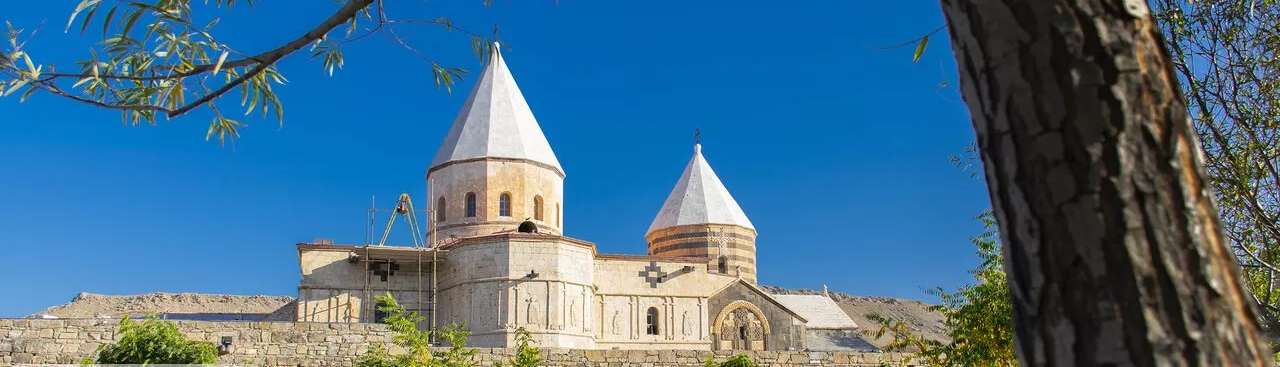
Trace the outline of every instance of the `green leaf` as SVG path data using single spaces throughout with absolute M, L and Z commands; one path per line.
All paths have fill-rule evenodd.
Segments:
M 86 30 L 98 7 L 94 6 L 93 8 L 89 10 L 86 16 L 82 22 L 82 24 L 80 32 L 83 34 Z
M 69 30 L 75 19 L 80 12 L 99 3 L 102 0 L 82 0 L 80 4 L 79 3 L 74 11 L 73 11 L 67 24 L 65 32 L 69 32 Z
M 913 63 L 916 63 L 920 59 L 924 52 L 928 43 L 929 37 L 930 36 L 926 36 L 921 39 L 916 48 L 913 58 Z
M 118 8 L 118 6 L 114 6 L 108 13 L 103 22 L 103 37 L 106 37 L 108 34 L 110 25 L 115 12 Z
M 29 55 L 24 54 L 23 57 L 29 71 L 34 74 L 38 71 L 36 67 L 31 60 L 29 56 Z M 33 78 L 35 77 L 34 75 Z
M 143 12 L 140 10 L 133 10 L 129 15 L 124 26 L 122 30 L 122 34 L 128 35 L 132 28 Z
M 26 90 L 20 98 L 20 103 L 25 102 L 25 100 L 37 90 L 33 85 Z
M 224 50 L 216 63 L 212 72 L 214 76 L 215 75 L 219 72 L 229 53 L 229 52 Z

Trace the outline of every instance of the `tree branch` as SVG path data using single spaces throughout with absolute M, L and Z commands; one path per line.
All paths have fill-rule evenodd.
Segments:
M 42 88 L 54 94 L 99 107 L 120 110 L 151 111 L 164 112 L 169 119 L 182 115 L 219 97 L 261 73 L 275 63 L 311 43 L 324 38 L 330 31 L 358 15 L 359 11 L 373 4 L 376 0 L 351 0 L 323 22 L 296 39 L 269 51 L 235 60 L 226 61 L 221 64 L 205 64 L 195 65 L 192 69 L 179 73 L 168 75 L 138 76 L 106 74 L 97 75 L 68 73 L 42 73 L 46 78 L 36 81 Z M 227 69 L 240 68 L 250 66 L 254 67 L 230 82 L 194 101 L 176 109 L 170 109 L 159 106 L 145 105 L 124 105 L 116 103 L 107 103 L 76 96 L 66 92 L 55 86 L 53 82 L 60 78 L 81 78 L 92 77 L 115 80 L 142 81 L 178 80 L 210 72 L 216 68 Z M 177 67 L 170 65 L 170 69 Z
M 331 16 L 319 25 L 295 40 L 273 50 L 255 56 L 257 64 L 254 68 L 212 92 L 191 103 L 167 113 L 167 117 L 172 118 L 186 113 L 218 97 L 262 72 L 279 60 L 315 41 L 323 38 L 328 32 L 356 16 L 360 10 L 372 4 L 375 0 L 351 0 Z

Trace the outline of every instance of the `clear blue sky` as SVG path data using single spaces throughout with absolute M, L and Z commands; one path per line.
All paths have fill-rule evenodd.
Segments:
M 905 42 L 943 24 L 937 1 L 648 1 L 520 0 L 481 6 L 479 1 L 391 1 L 393 16 L 425 20 L 448 14 L 454 22 L 487 33 L 498 23 L 507 61 L 566 172 L 564 217 L 567 235 L 595 242 L 602 253 L 644 253 L 644 233 L 692 154 L 693 130 L 700 126 L 705 155 L 757 228 L 761 284 L 821 288 L 858 294 L 927 299 L 919 287 L 962 285 L 977 260 L 967 238 L 981 231 L 973 216 L 988 206 L 985 186 L 949 164 L 946 155 L 960 153 L 974 138 L 963 103 L 938 90 L 938 83 L 953 78 L 954 65 L 945 32 L 936 35 L 922 61 L 911 63 L 911 47 L 887 51 L 870 48 Z M 156 291 L 294 295 L 299 275 L 295 243 L 328 237 L 339 243 L 362 243 L 371 194 L 388 208 L 394 196 L 407 191 L 425 208 L 423 173 L 471 86 L 470 77 L 451 95 L 434 89 L 427 64 L 392 42 L 372 37 L 346 49 L 346 67 L 330 78 L 301 53 L 280 64 L 290 83 L 277 89 L 287 110 L 283 128 L 254 116 L 233 149 L 203 140 L 210 114 L 205 110 L 154 126 L 123 127 L 117 114 L 40 93 L 21 105 L 15 97 L 0 100 L 0 280 L 5 278 L 0 317 L 19 317 L 71 299 L 78 292 L 132 294 Z M 255 53 L 297 36 L 337 8 L 328 1 L 264 1 L 256 9 L 242 8 L 225 16 L 215 33 L 238 50 Z M 48 22 L 27 49 L 39 61 L 68 65 L 85 57 L 93 37 L 61 32 L 75 1 L 13 1 L 0 8 L 0 16 L 27 30 Z M 479 70 L 466 37 L 421 27 L 402 32 L 443 63 Z M 239 97 L 222 103 L 231 110 Z

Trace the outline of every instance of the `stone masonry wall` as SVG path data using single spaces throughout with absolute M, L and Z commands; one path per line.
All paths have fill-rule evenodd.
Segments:
M 192 339 L 215 342 L 223 336 L 233 336 L 234 353 L 220 357 L 220 363 L 263 366 L 350 366 L 357 356 L 366 352 L 370 342 L 382 341 L 389 344 L 391 333 L 383 325 L 325 323 L 177 321 L 180 330 Z M 91 354 L 98 345 L 115 339 L 118 320 L 28 320 L 0 319 L 0 367 L 19 363 L 54 364 L 74 363 Z M 719 361 L 733 354 L 728 352 L 657 350 L 590 350 L 544 349 L 545 367 L 701 367 L 708 357 L 715 356 Z M 764 367 L 873 367 L 885 362 L 898 362 L 904 359 L 903 355 L 890 353 L 756 351 L 746 353 Z M 514 357 L 514 349 L 478 349 L 478 367 L 488 367 L 495 361 Z

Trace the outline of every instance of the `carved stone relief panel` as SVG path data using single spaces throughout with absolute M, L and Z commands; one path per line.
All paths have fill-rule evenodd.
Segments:
M 693 323 L 693 320 L 690 315 L 688 311 L 683 311 L 681 317 L 681 326 L 682 324 L 681 334 L 687 338 L 693 335 L 693 333 L 696 328 Z
M 623 315 L 622 310 L 614 309 L 613 313 L 611 325 L 611 334 L 618 336 L 622 336 L 624 332 L 623 324 L 625 320 L 625 316 Z
M 743 301 L 736 301 L 724 309 L 717 318 L 717 324 L 713 330 L 717 333 L 717 349 L 750 350 L 763 350 L 769 330 L 768 321 L 763 318 L 763 313 L 758 307 Z

